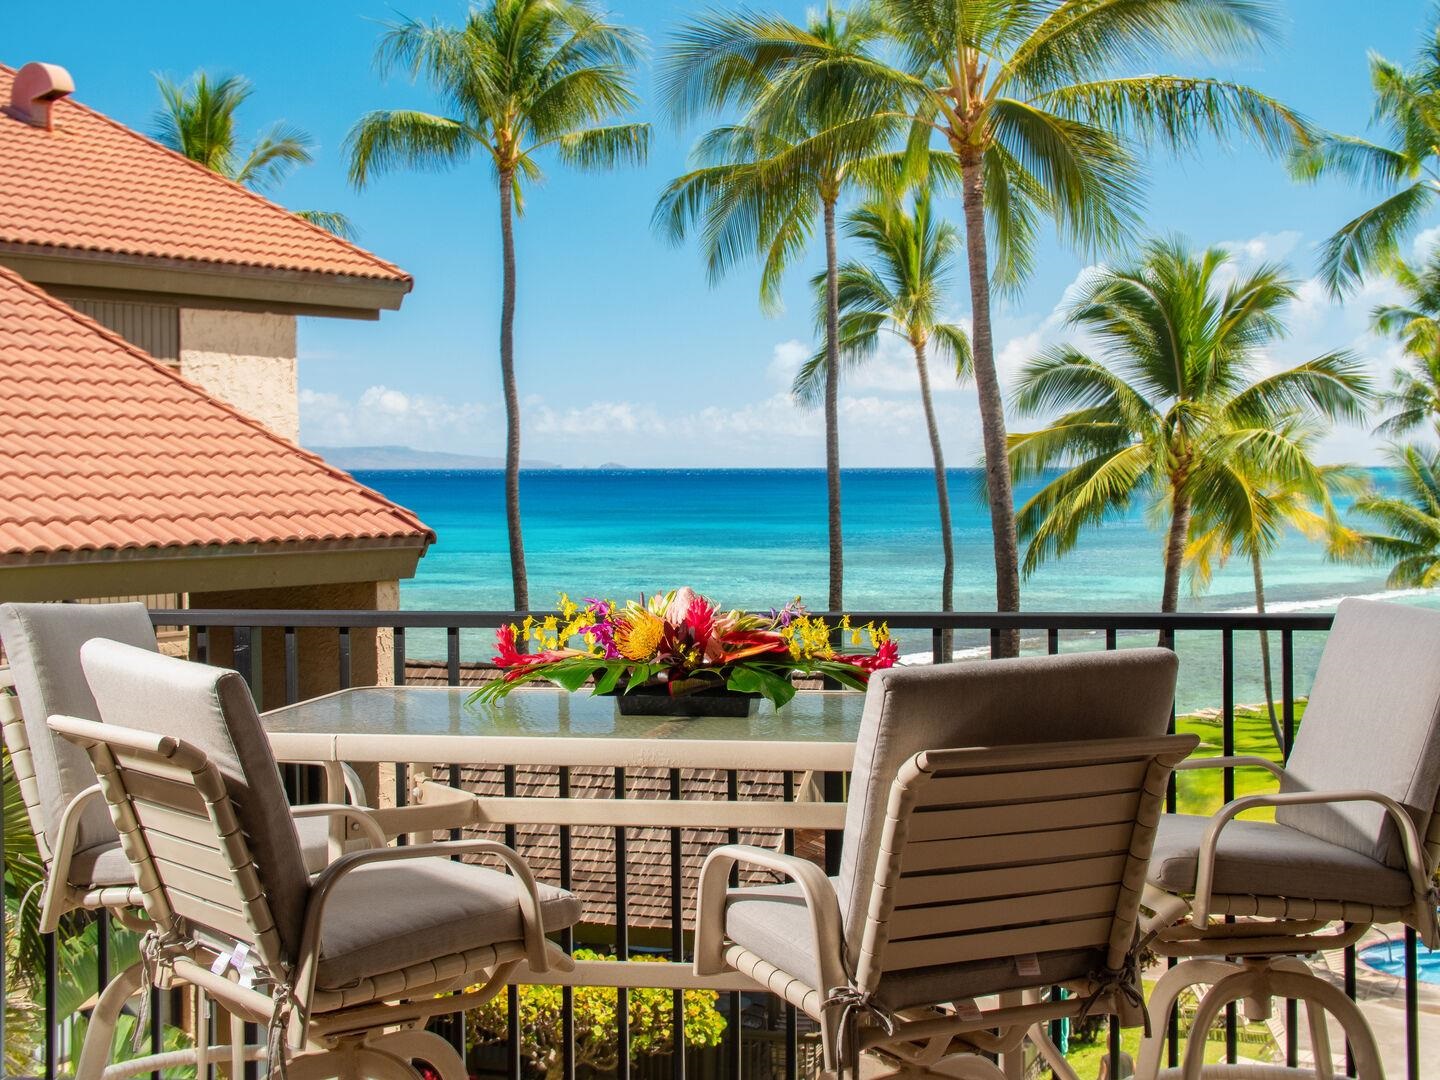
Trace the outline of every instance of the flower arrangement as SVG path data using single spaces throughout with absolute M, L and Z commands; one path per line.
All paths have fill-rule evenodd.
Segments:
M 544 678 L 574 692 L 594 678 L 593 694 L 630 693 L 640 688 L 677 697 L 723 688 L 736 693 L 761 695 L 781 707 L 795 695 L 791 673 L 825 675 L 850 688 L 863 689 L 872 671 L 893 666 L 899 652 L 885 625 L 852 626 L 847 617 L 834 626 L 809 614 L 798 599 L 765 615 L 720 610 L 716 603 L 686 587 L 617 605 L 613 600 L 591 598 L 578 605 L 562 594 L 558 614 L 500 627 L 494 661 L 505 673 L 477 690 L 469 700 L 492 701 L 529 682 Z M 836 632 L 853 646 L 868 643 L 870 652 L 843 655 L 834 648 Z M 521 643 L 535 643 L 537 652 L 521 652 Z

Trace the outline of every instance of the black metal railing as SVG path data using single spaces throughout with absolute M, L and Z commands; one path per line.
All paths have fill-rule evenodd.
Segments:
M 1022 654 L 1160 643 L 1182 655 L 1182 676 L 1218 674 L 1218 687 L 1191 679 L 1184 713 L 1202 697 L 1216 710 L 1223 753 L 1235 752 L 1237 707 L 1237 637 L 1263 630 L 1278 638 L 1282 756 L 1287 756 L 1295 734 L 1297 693 L 1310 676 L 1332 616 L 1326 614 L 1083 612 L 1072 613 L 914 612 L 851 612 L 852 623 L 886 622 L 903 647 L 921 642 L 933 661 L 940 662 L 947 633 L 957 648 L 993 652 L 1018 632 Z M 300 701 L 302 684 L 337 689 L 379 681 L 407 682 L 412 640 L 426 637 L 421 658 L 451 686 L 460 686 L 467 669 L 462 632 L 492 629 L 528 614 L 508 611 L 237 610 L 156 610 L 155 624 L 189 629 L 191 655 L 200 661 L 223 662 L 241 672 L 268 707 Z M 685 1053 L 684 990 L 673 993 L 668 1073 L 674 1078 L 776 1074 L 795 1078 L 815 1059 L 814 1038 L 791 1007 L 778 1014 L 773 1032 L 746 1030 L 741 1018 L 750 994 L 722 992 L 727 1027 L 718 1049 L 708 1054 Z M 36 981 L 44 1035 L 34 1069 L 48 1080 L 63 1073 L 68 1044 L 56 1011 L 56 947 L 48 944 L 44 977 Z M 1405 1076 L 1421 1078 L 1416 934 L 1405 931 Z M 688 940 L 682 925 L 682 828 L 669 829 L 670 925 L 664 950 L 672 962 L 685 962 Z M 613 949 L 621 960 L 630 954 L 627 828 L 614 829 L 615 914 Z M 617 1076 L 654 1076 L 666 1066 L 661 1059 L 631 1062 L 627 990 L 619 988 L 616 1007 Z M 518 1079 L 523 1075 L 517 990 L 510 990 L 503 1074 Z M 565 1077 L 575 1077 L 578 1060 L 572 990 L 563 990 L 560 1047 Z M 559 885 L 573 884 L 574 843 L 569 826 L 558 828 Z M 365 671 L 357 671 L 357 635 L 379 630 L 392 654 L 387 673 L 377 669 L 384 651 L 367 639 Z M 1225 1012 L 1225 1059 L 1234 1063 L 1239 1050 L 1238 1021 L 1233 1005 Z M 1287 1002 L 1285 1060 L 1293 1067 L 1298 1059 L 1296 1006 Z M 1112 1077 L 1120 1075 L 1120 1032 L 1113 1022 L 1108 1041 Z M 627 797 L 627 770 L 616 767 L 608 780 L 614 799 Z M 821 782 L 828 802 L 842 797 L 844 777 L 830 773 Z M 1356 988 L 1355 948 L 1345 951 L 1344 982 L 1352 998 Z M 106 937 L 100 937 L 97 982 L 101 989 L 110 975 Z M 680 769 L 668 771 L 668 797 L 682 798 L 686 779 Z M 570 767 L 557 768 L 558 798 L 570 797 L 573 776 Z M 396 766 L 396 803 L 404 803 L 410 786 L 403 766 Z M 152 1011 L 151 1046 L 161 1045 L 164 1007 Z M 825 863 L 838 866 L 838 834 L 826 834 Z M 1235 797 L 1235 769 L 1224 769 L 1223 800 Z M 783 800 L 796 798 L 794 772 L 782 773 Z M 729 799 L 738 798 L 739 776 L 732 768 L 724 778 Z M 516 794 L 516 768 L 503 768 L 504 793 Z M 445 1029 L 465 1049 L 463 1017 Z M 795 833 L 784 831 L 784 850 L 795 851 Z M 462 782 L 459 766 L 444 773 L 455 784 Z M 302 632 L 310 632 L 314 656 L 308 656 Z M 576 935 L 567 930 L 561 944 L 573 948 Z M 1167 806 L 1174 811 L 1177 793 L 1173 780 Z M 751 1044 L 765 1043 L 763 1055 L 749 1052 Z M 1170 1065 L 1177 1065 L 1173 1027 Z M 514 825 L 506 827 L 506 840 L 516 840 Z M 282 673 L 267 670 L 278 659 Z

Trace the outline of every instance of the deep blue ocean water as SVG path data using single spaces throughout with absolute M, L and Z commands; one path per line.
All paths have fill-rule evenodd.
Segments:
M 770 608 L 798 595 L 823 608 L 827 590 L 824 475 L 822 470 L 529 470 L 522 475 L 522 509 L 532 605 L 546 608 L 562 590 L 577 599 L 594 595 L 621 598 L 689 584 L 727 607 Z M 439 536 L 413 578 L 401 584 L 402 607 L 409 609 L 505 609 L 512 606 L 500 471 L 379 471 L 357 473 L 356 478 L 416 512 Z M 932 472 L 915 470 L 848 470 L 842 475 L 847 604 L 852 609 L 937 610 L 942 555 Z M 1089 531 L 1071 554 L 1040 569 L 1022 584 L 1022 605 L 1029 610 L 1156 610 L 1162 581 L 1162 537 L 1139 508 Z M 1329 563 L 1319 547 L 1295 533 L 1265 563 L 1267 598 L 1272 609 L 1329 609 L 1342 596 L 1384 593 L 1384 568 Z M 988 514 L 977 495 L 982 481 L 978 470 L 954 470 L 949 474 L 956 553 L 956 609 L 993 609 L 993 573 Z M 1221 610 L 1254 607 L 1249 563 L 1239 559 L 1218 573 L 1207 596 L 1183 598 L 1186 609 Z M 1188 664 L 1182 706 L 1218 703 L 1218 661 Z M 1237 636 L 1237 697 L 1241 702 L 1261 699 L 1254 635 Z M 1301 634 L 1297 639 L 1297 668 L 1302 689 L 1315 651 Z M 466 637 L 466 656 L 487 655 L 488 643 Z M 918 634 L 901 651 L 928 650 L 928 635 Z M 1376 470 L 1376 484 L 1384 490 L 1394 486 L 1388 473 Z M 414 635 L 412 649 L 425 650 L 424 635 Z M 443 640 L 428 644 L 443 656 Z M 1214 652 L 1214 640 L 1195 645 Z M 1034 490 L 1021 487 L 1017 503 Z

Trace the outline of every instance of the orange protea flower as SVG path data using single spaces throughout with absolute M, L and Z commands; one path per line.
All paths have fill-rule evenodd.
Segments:
M 642 609 L 636 608 L 627 611 L 619 618 L 614 640 L 617 648 L 623 658 L 634 661 L 645 661 L 654 657 L 664 634 L 665 624 L 663 619 Z

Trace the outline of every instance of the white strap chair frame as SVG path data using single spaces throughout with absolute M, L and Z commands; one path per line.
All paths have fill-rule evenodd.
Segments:
M 567 970 L 573 961 L 545 937 L 536 883 L 523 859 L 506 845 L 480 840 L 376 848 L 343 855 L 313 879 L 297 957 L 284 957 L 261 880 L 219 771 L 201 750 L 174 738 L 66 717 L 51 717 L 50 727 L 88 751 L 136 878 L 144 907 L 153 925 L 147 945 L 147 966 L 157 986 L 176 978 L 190 983 L 238 1017 L 271 1028 L 271 1074 L 284 1063 L 285 1047 L 298 1054 L 287 1066 L 292 1080 L 331 1076 L 417 1079 L 411 1058 L 427 1060 L 445 1080 L 465 1080 L 464 1064 L 446 1041 L 419 1028 L 426 1018 L 470 1008 L 497 994 L 522 959 L 532 971 Z M 378 976 L 357 989 L 327 990 L 316 987 L 326 903 L 338 882 L 361 866 L 419 858 L 482 855 L 497 858 L 518 881 L 524 938 Z M 76 1070 L 77 1080 L 93 1080 L 101 1075 L 109 1038 L 88 1040 Z M 253 982 L 230 968 L 211 969 L 218 957 L 232 954 L 237 943 L 247 946 L 258 976 Z M 114 1019 L 105 999 L 116 995 L 121 1005 L 139 982 L 127 988 L 117 982 L 103 997 L 92 1025 Z M 436 996 L 478 981 L 479 989 L 441 998 Z M 186 866 L 174 861 L 183 849 Z
M 695 968 L 700 975 L 739 970 L 821 1023 L 827 1070 L 838 1071 L 862 1050 L 877 1050 L 919 1075 L 946 1058 L 946 1075 L 1002 1078 L 1006 1075 L 976 1052 L 1010 1054 L 1030 1037 L 1062 1078 L 1075 1077 L 1044 1031 L 1048 1021 L 1090 1013 L 1115 1014 L 1131 1025 L 1140 1022 L 1134 965 L 1140 893 L 1171 770 L 1198 744 L 1194 736 L 1163 736 L 994 748 L 941 749 L 922 752 L 907 760 L 893 781 L 863 939 L 847 953 L 839 899 L 822 869 L 800 858 L 737 844 L 717 848 L 702 866 L 696 915 Z M 1081 948 L 1103 950 L 1105 970 L 1067 984 L 1074 997 L 1042 1002 L 1039 985 L 1005 992 L 995 1007 L 950 1008 L 949 1002 L 891 1012 L 877 1002 L 886 973 L 947 964 Z M 809 918 L 822 986 L 811 986 L 725 936 L 730 869 L 741 862 L 773 871 L 798 884 Z M 996 845 L 1025 832 L 1074 847 L 1047 857 L 1049 886 L 992 890 L 1009 871 Z M 1067 809 L 1093 812 L 1092 828 L 1063 829 Z
M 1161 1076 L 1160 1061 L 1168 1031 L 1168 1020 L 1181 995 L 1193 985 L 1210 986 L 1201 996 L 1192 1030 L 1205 1030 L 1229 1002 L 1243 1001 L 1246 1018 L 1257 1023 L 1269 1020 L 1275 997 L 1304 1001 L 1315 1072 L 1272 1069 L 1270 1075 L 1312 1075 L 1329 1080 L 1331 1049 L 1324 1014 L 1330 1013 L 1344 1028 L 1360 1080 L 1383 1080 L 1383 1065 L 1372 1031 L 1356 1005 L 1295 957 L 1354 944 L 1377 922 L 1403 922 L 1415 928 L 1426 945 L 1440 948 L 1435 875 L 1440 862 L 1440 806 L 1431 817 L 1427 836 L 1422 837 L 1411 815 L 1394 799 L 1372 790 L 1287 791 L 1244 795 L 1223 806 L 1209 821 L 1197 855 L 1195 895 L 1177 896 L 1147 884 L 1143 902 L 1150 914 L 1143 920 L 1157 954 L 1182 959 L 1157 982 L 1152 997 L 1153 1034 L 1142 1043 L 1136 1074 L 1141 1077 Z M 1357 803 L 1378 804 L 1395 830 L 1413 897 L 1404 907 L 1215 892 L 1216 855 L 1225 828 L 1243 812 L 1266 807 Z M 1177 771 L 1234 767 L 1260 767 L 1284 783 L 1284 767 L 1259 756 L 1226 756 L 1183 761 Z M 1204 1039 L 1190 1038 L 1178 1075 L 1186 1080 L 1225 1074 L 1225 1066 L 1204 1065 Z M 1231 1075 L 1250 1075 L 1253 1067 L 1241 1065 Z

